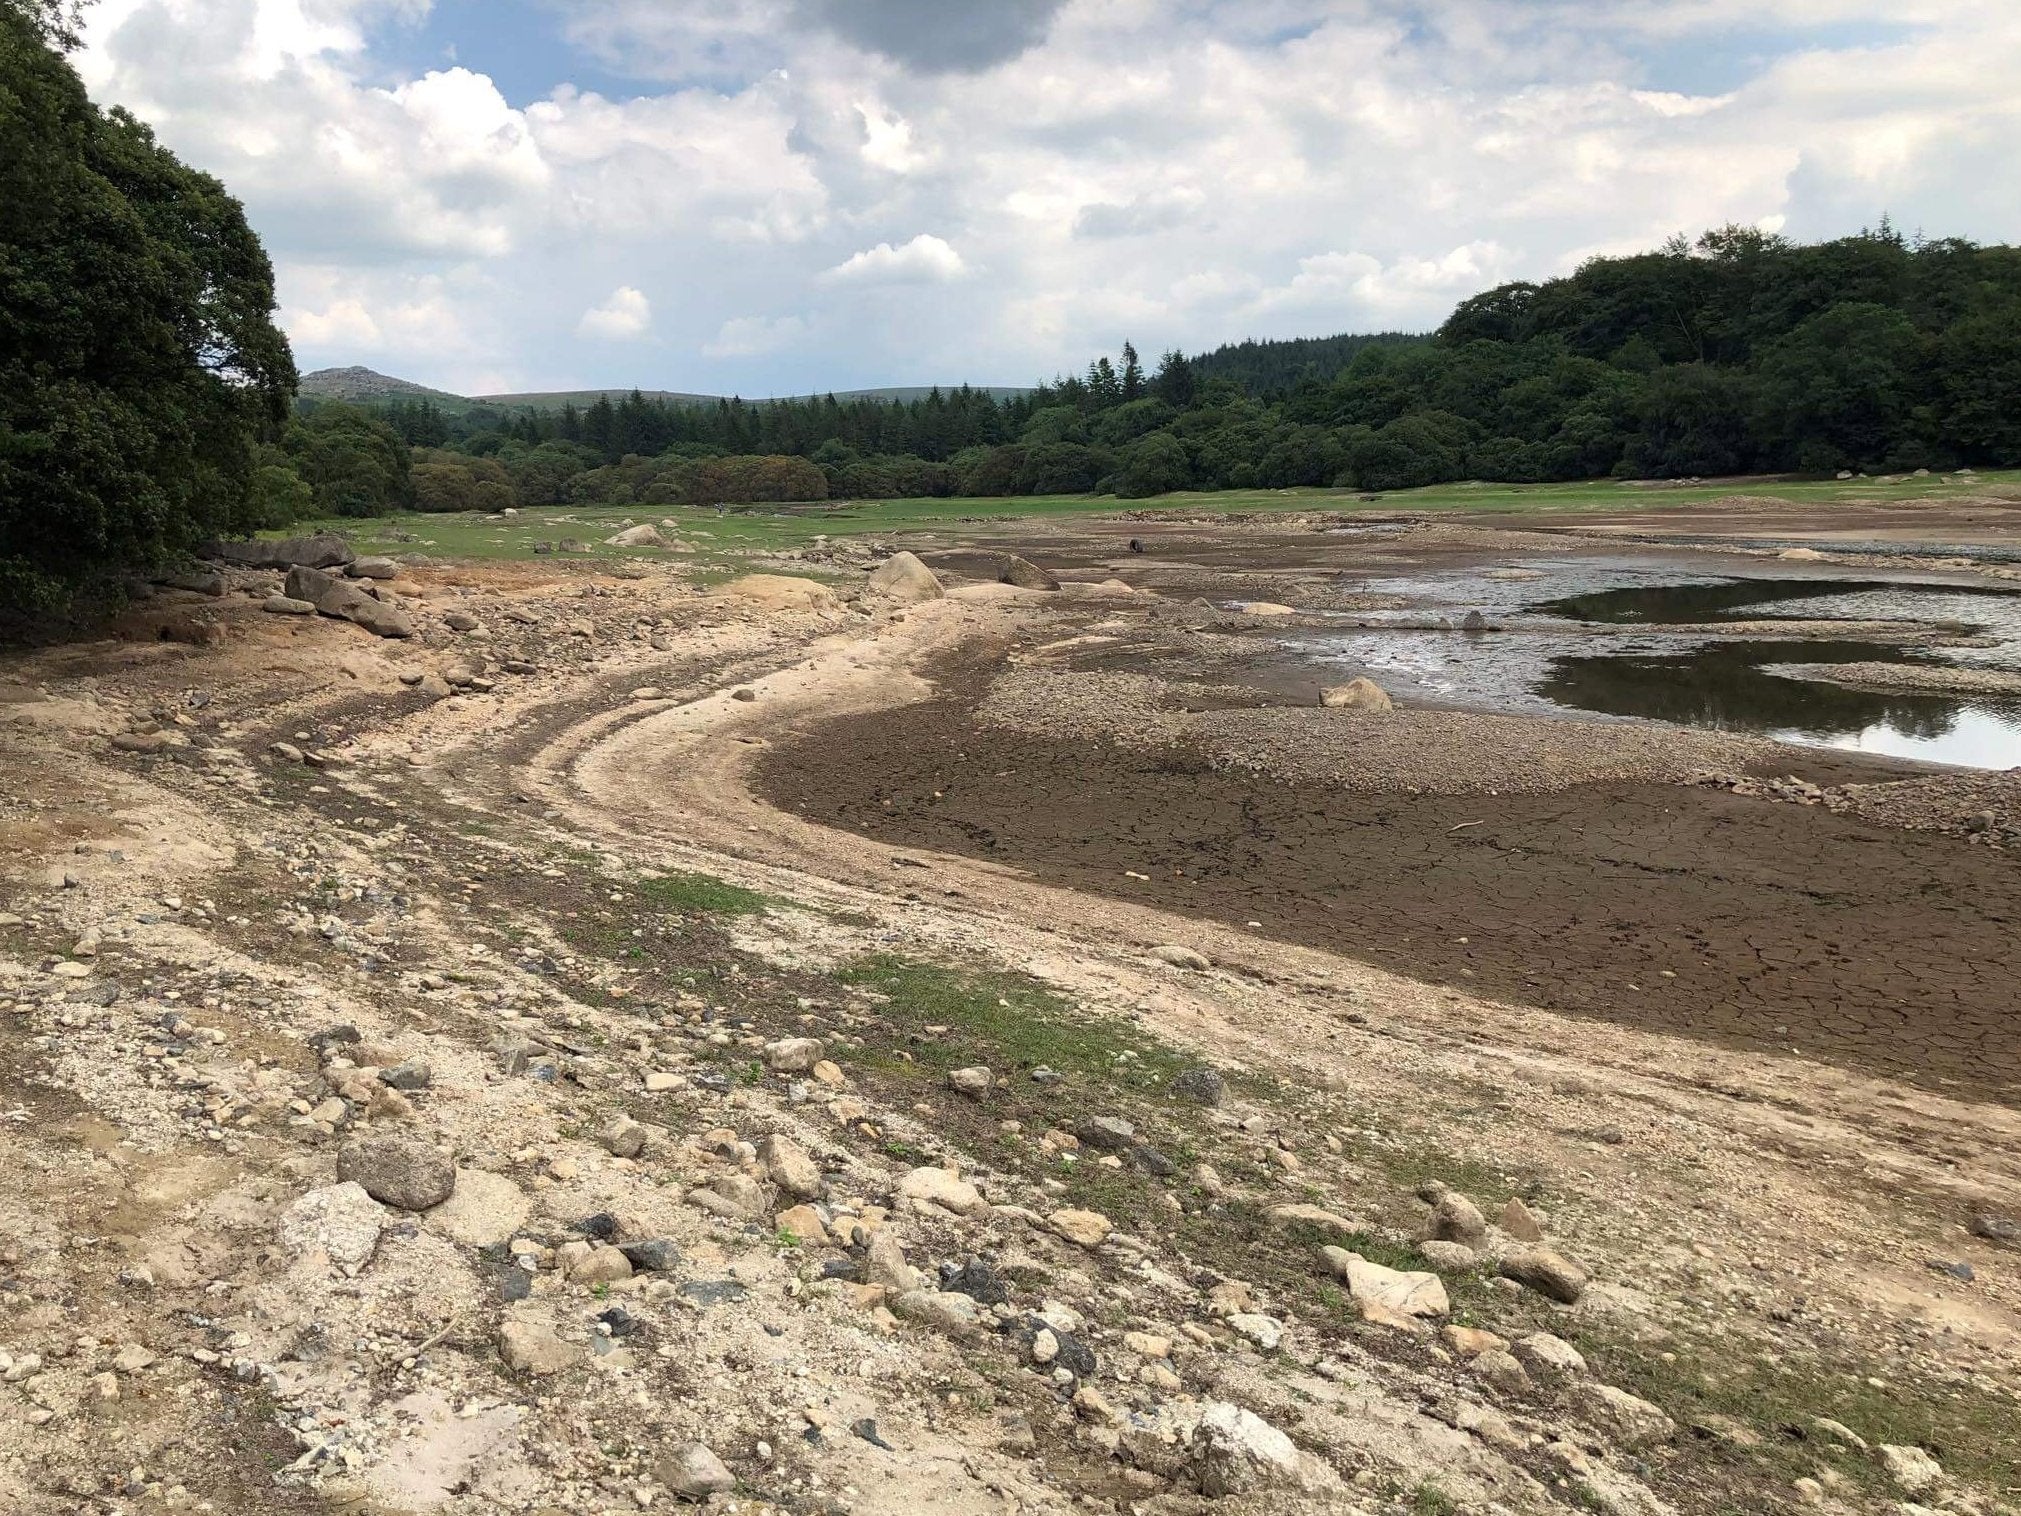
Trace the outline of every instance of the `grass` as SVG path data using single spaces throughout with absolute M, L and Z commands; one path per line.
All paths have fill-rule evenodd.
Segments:
M 703 874 L 695 873 L 679 873 L 641 881 L 633 891 L 649 903 L 665 909 L 690 914 L 737 916 L 762 914 L 776 903 L 770 896 Z
M 1700 504 L 1737 493 L 1805 504 L 1872 504 L 1926 498 L 1959 487 L 1910 478 L 1888 483 L 1869 480 L 1840 481 L 1730 480 L 1687 486 L 1657 486 L 1608 480 L 1536 485 L 1456 483 L 1391 493 L 1368 501 L 1352 490 L 1311 488 L 1178 493 L 1137 501 L 1087 495 L 850 501 L 739 508 L 734 514 L 687 506 L 527 507 L 511 518 L 492 518 L 477 513 L 409 514 L 365 520 L 338 518 L 297 525 L 289 532 L 328 531 L 344 534 L 360 552 L 422 552 L 436 557 L 489 560 L 533 559 L 533 542 L 573 537 L 591 547 L 586 560 L 607 565 L 629 558 L 681 562 L 708 580 L 741 571 L 742 555 L 806 547 L 817 537 L 940 531 L 1031 518 L 1113 517 L 1129 511 L 1242 514 L 1306 511 L 1383 515 L 1400 511 L 1548 514 L 1631 511 Z M 674 522 L 673 533 L 698 549 L 693 555 L 604 545 L 625 521 Z M 2021 471 L 1990 471 L 1977 476 L 1981 485 L 2021 485 Z

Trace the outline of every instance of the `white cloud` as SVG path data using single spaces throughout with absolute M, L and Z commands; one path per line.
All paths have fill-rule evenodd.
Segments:
M 651 305 L 646 296 L 635 287 L 623 286 L 614 291 L 608 299 L 584 312 L 576 328 L 581 336 L 606 340 L 626 340 L 642 336 L 650 330 L 652 323 Z
M 699 349 L 704 356 L 715 358 L 745 358 L 769 354 L 787 347 L 802 338 L 808 330 L 808 324 L 799 316 L 790 315 L 776 318 L 754 317 L 737 317 L 725 321 L 714 338 Z
M 949 281 L 960 277 L 967 269 L 961 255 L 945 240 L 932 234 L 920 234 L 900 246 L 885 241 L 857 253 L 821 274 L 826 283 L 880 284 Z

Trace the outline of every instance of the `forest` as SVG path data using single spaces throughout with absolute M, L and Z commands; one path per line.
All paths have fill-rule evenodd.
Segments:
M 579 410 L 444 413 L 425 400 L 373 408 L 305 404 L 272 462 L 295 467 L 320 511 L 455 510 L 518 504 L 676 504 L 798 499 L 1096 493 L 1136 500 L 1173 491 L 1332 486 L 1374 493 L 1469 478 L 1509 483 L 2021 465 L 2021 249 L 1905 236 L 1887 225 L 1809 246 L 1734 226 L 1638 256 L 1592 260 L 1562 279 L 1503 285 L 1465 300 L 1436 332 L 1245 342 L 1193 357 L 1169 351 L 1148 371 L 1133 349 L 1002 400 L 965 387 L 910 402 L 819 399 L 691 406 L 632 397 Z M 395 442 L 410 449 L 403 478 Z

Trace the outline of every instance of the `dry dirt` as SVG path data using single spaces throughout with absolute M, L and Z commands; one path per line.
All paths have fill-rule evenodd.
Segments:
M 1188 685 L 1204 729 L 1177 743 L 1045 730 L 1046 685 L 1127 670 L 1186 629 L 1179 588 L 1290 564 L 1295 528 L 1186 526 L 1194 567 L 1141 572 L 1098 548 L 1146 525 L 1030 534 L 1022 549 L 1075 580 L 1058 596 L 977 585 L 910 606 L 829 610 L 701 593 L 673 570 L 411 569 L 396 585 L 422 634 L 405 644 L 324 619 L 263 616 L 249 572 L 221 600 L 165 594 L 128 636 L 12 656 L 0 671 L 0 1510 L 118 1512 L 1995 1512 L 2016 1508 L 2021 1254 L 2000 1223 L 2021 1213 L 2009 984 L 2011 854 L 1912 828 L 1946 782 L 1705 755 L 1886 793 L 1861 816 L 1684 782 L 1665 743 L 1618 751 L 1603 774 L 1579 722 L 1483 741 L 1477 728 L 1419 721 L 1427 774 L 1506 766 L 1507 782 L 1396 789 L 1329 786 L 1281 674 L 1205 656 Z M 1401 1317 L 1323 1263 L 1322 1247 L 1441 1276 L 1448 1312 Z M 1591 1277 L 1575 1305 L 1500 1274 L 1529 1224 Z M 374 1143 L 412 1143 L 453 1160 L 445 1205 L 377 1204 L 440 1160 L 383 1167 Z M 1379 550 L 1493 563 L 1496 530 L 1435 524 Z M 193 614 L 224 629 L 206 646 L 141 639 Z M 1021 722 L 974 712 L 1007 677 Z

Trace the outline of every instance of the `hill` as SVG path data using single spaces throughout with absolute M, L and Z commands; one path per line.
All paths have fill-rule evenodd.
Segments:
M 359 366 L 318 370 L 302 377 L 298 394 L 303 398 L 361 403 L 395 400 L 431 400 L 439 407 L 456 412 L 480 405 L 509 410 L 559 411 L 570 404 L 584 411 L 602 398 L 618 404 L 635 392 L 630 387 L 556 392 L 528 392 L 464 396 L 435 389 Z M 935 386 L 900 386 L 835 392 L 835 398 L 844 403 L 861 400 L 904 403 L 927 398 Z M 639 392 L 645 400 L 680 406 L 712 406 L 733 396 L 645 389 Z M 978 391 L 996 401 L 1029 393 L 1029 387 L 975 386 Z M 747 403 L 762 404 L 777 399 L 805 400 L 823 398 L 828 392 L 782 397 L 743 397 Z M 939 386 L 944 395 L 960 386 Z
M 298 392 L 299 397 L 354 402 L 366 402 L 396 398 L 415 399 L 427 398 L 439 402 L 467 404 L 465 398 L 402 379 L 385 375 L 360 365 L 320 370 L 301 376 Z

